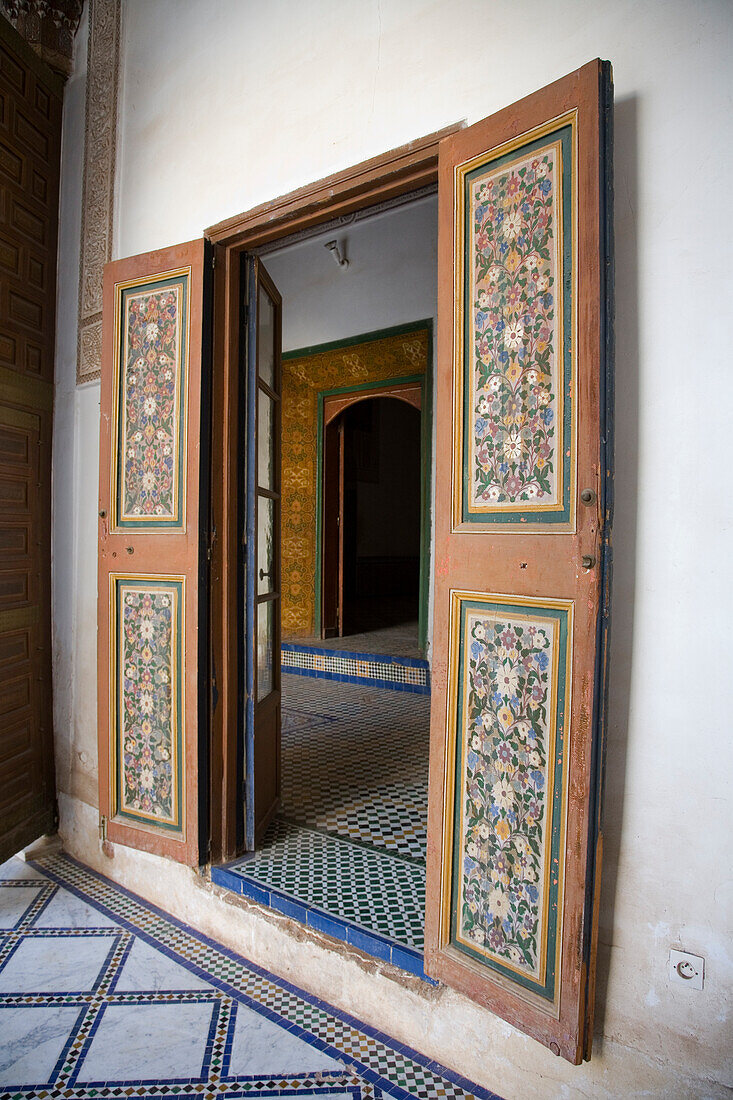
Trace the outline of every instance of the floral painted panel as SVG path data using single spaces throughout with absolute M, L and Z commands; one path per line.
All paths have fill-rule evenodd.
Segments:
M 176 829 L 181 827 L 180 785 L 182 730 L 180 687 L 182 681 L 181 618 L 183 582 L 139 582 L 117 580 L 118 680 L 117 721 L 117 813 Z
M 557 915 L 557 866 L 552 867 L 553 845 L 557 848 L 561 815 L 561 769 L 562 747 L 564 672 L 563 644 L 567 636 L 565 613 L 542 614 L 488 606 L 472 606 L 464 611 L 463 635 L 461 772 L 457 791 L 459 820 L 456 920 L 456 939 L 478 955 L 528 979 L 540 990 L 548 988 L 547 962 L 555 941 L 550 926 Z
M 143 289 L 136 287 L 123 291 L 120 405 L 121 428 L 118 452 L 118 525 L 130 527 L 182 526 L 182 492 L 185 457 L 185 388 L 187 277 L 183 276 Z
M 472 174 L 467 195 L 469 224 L 466 370 L 469 379 L 465 429 L 468 511 L 475 515 L 525 513 L 525 518 L 540 519 L 543 513 L 563 511 L 568 467 L 564 450 L 566 444 L 565 311 L 563 296 L 565 234 L 569 231 L 563 211 L 563 143 L 554 141 L 492 169 Z

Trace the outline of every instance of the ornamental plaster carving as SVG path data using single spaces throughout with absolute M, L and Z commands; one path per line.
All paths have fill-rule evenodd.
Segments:
M 77 384 L 99 379 L 101 367 L 102 305 L 103 267 L 112 258 L 112 250 L 121 10 L 120 0 L 89 0 L 89 37 L 87 74 L 80 275 Z
M 39 57 L 64 79 L 68 78 L 72 70 L 72 61 L 74 37 L 80 21 L 83 5 L 82 0 L 0 0 L 0 10 L 12 24 Z

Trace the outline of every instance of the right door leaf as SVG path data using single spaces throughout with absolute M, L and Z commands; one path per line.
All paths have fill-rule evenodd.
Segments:
M 434 646 L 425 971 L 468 994 L 574 1063 L 590 1055 L 598 882 L 600 871 L 600 791 L 610 553 L 610 133 L 612 93 L 610 64 L 595 61 L 553 85 L 442 142 L 439 169 L 440 212 Z

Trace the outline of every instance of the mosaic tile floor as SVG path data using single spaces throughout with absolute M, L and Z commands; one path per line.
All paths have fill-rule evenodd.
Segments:
M 266 834 L 260 851 L 212 872 L 213 881 L 251 896 L 313 926 L 421 975 L 424 925 L 429 722 L 429 697 L 299 677 L 283 677 L 282 812 Z
M 261 886 L 273 888 L 306 904 L 421 951 L 424 945 L 423 932 L 425 904 L 425 867 L 385 852 L 375 850 L 277 819 L 268 831 L 261 852 L 252 859 L 241 864 L 241 873 Z
M 384 1098 L 498 1098 L 380 1033 L 259 968 L 66 857 L 54 856 L 32 865 L 14 859 L 0 868 L 0 1100 L 112 1097 L 192 1097 L 225 1099 L 269 1096 L 328 1097 L 332 1100 L 380 1100 Z
M 306 678 L 283 676 L 282 813 L 288 819 L 424 863 L 426 854 L 427 797 L 430 705 L 429 697 Z

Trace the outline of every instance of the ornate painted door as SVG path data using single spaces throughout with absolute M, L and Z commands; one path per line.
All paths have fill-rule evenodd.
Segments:
M 205 857 L 199 833 L 206 828 L 200 806 L 199 773 L 205 751 L 204 726 L 207 656 L 206 617 L 201 608 L 205 592 L 205 533 L 208 477 L 206 403 L 206 372 L 202 371 L 206 275 L 211 266 L 205 241 L 201 240 L 106 264 L 104 278 L 99 507 L 98 664 L 99 778 L 101 833 L 107 842 L 115 841 L 194 865 Z
M 260 261 L 255 256 L 247 260 L 247 331 L 246 386 L 247 430 L 244 561 L 245 565 L 245 774 L 244 797 L 245 848 L 253 851 L 278 807 L 280 796 L 280 739 L 281 715 L 280 666 L 281 600 L 280 583 L 281 443 L 281 297 Z
M 610 154 L 612 93 L 610 65 L 596 60 L 551 86 L 442 142 L 439 165 L 439 294 L 434 648 L 427 892 L 426 971 L 480 1002 L 573 1063 L 590 1056 L 597 891 L 600 873 L 599 799 L 610 560 L 610 372 L 611 319 Z

